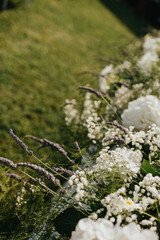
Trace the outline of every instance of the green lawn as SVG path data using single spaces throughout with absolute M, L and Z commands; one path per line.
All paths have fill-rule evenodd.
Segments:
M 77 86 L 88 83 L 95 85 L 98 80 L 90 76 L 84 75 L 80 77 L 78 75 L 81 71 L 92 70 L 99 72 L 104 65 L 99 59 L 104 57 L 114 59 L 120 58 L 120 50 L 124 49 L 127 44 L 136 40 L 138 38 L 124 25 L 98 0 L 34 0 L 28 8 L 20 8 L 2 12 L 0 14 L 0 85 L 1 89 L 0 102 L 0 155 L 12 158 L 20 158 L 19 152 L 13 146 L 8 133 L 9 128 L 13 128 L 18 135 L 32 134 L 41 137 L 47 137 L 56 141 L 63 142 L 59 128 L 61 121 L 61 112 L 60 107 L 64 102 L 66 98 L 74 98 L 78 93 Z M 131 16 L 132 20 L 135 18 Z

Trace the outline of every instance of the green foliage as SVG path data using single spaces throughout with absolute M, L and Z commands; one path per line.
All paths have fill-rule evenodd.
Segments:
M 145 174 L 150 173 L 152 173 L 153 176 L 155 176 L 160 173 L 160 171 L 156 166 L 155 168 L 154 163 L 150 164 L 150 162 L 148 160 L 144 159 L 143 160 L 141 167 L 141 172 Z
M 6 176 L 6 172 L 4 168 L 2 167 L 0 167 L 0 223 L 1 221 L 0 230 L 0 238 L 9 233 L 10 231 L 11 233 L 17 224 L 18 224 L 19 220 L 15 213 L 15 203 L 16 199 L 15 195 L 19 188 L 20 187 L 16 180 L 10 180 L 10 178 Z M 6 226 L 6 222 L 8 222 L 11 224 L 7 224 Z

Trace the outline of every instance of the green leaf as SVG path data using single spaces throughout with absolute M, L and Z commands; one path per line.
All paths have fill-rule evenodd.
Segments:
M 145 159 L 144 158 L 141 166 L 141 172 L 145 174 L 150 173 L 152 173 L 153 176 L 157 175 L 157 173 L 159 173 L 158 167 L 157 169 L 154 165 L 151 165 L 149 161 Z

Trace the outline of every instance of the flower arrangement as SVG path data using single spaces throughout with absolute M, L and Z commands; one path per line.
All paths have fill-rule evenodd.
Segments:
M 27 151 L 28 155 L 39 161 L 42 166 L 26 162 L 15 163 L 8 159 L 1 157 L 0 162 L 21 173 L 26 175 L 42 189 L 53 196 L 54 207 L 50 210 L 54 213 L 55 224 L 54 233 L 54 239 L 89 240 L 107 240 L 111 239 L 116 240 L 121 238 L 130 240 L 141 239 L 149 239 L 158 240 L 160 233 L 160 98 L 159 65 L 158 67 L 159 60 L 160 38 L 147 35 L 144 40 L 143 49 L 143 55 L 139 58 L 133 59 L 133 63 L 126 61 L 115 67 L 112 65 L 106 66 L 99 75 L 99 91 L 87 86 L 82 86 L 78 89 L 85 92 L 85 98 L 81 110 L 79 111 L 76 99 L 66 100 L 64 107 L 66 126 L 83 126 L 87 131 L 87 136 L 90 142 L 87 148 L 81 149 L 77 141 L 75 144 L 77 148 L 77 153 L 71 156 L 58 144 L 46 139 L 42 139 L 32 136 L 26 136 L 46 146 L 50 146 L 60 152 L 68 160 L 68 168 L 58 167 L 54 168 L 46 164 L 35 156 L 31 150 L 10 129 L 10 134 L 23 150 Z M 64 212 L 72 207 L 80 214 L 74 225 L 74 229 L 68 234 L 61 234 L 56 228 L 56 219 Z M 34 177 L 29 173 L 21 170 L 23 168 L 31 169 L 42 176 L 45 180 Z M 9 176 L 19 181 L 23 180 L 17 175 L 9 172 Z M 36 233 L 33 233 L 30 239 L 34 239 Z M 20 205 L 20 196 L 18 196 L 18 204 Z M 35 191 L 32 185 L 31 190 Z M 50 182 L 50 186 L 45 182 Z

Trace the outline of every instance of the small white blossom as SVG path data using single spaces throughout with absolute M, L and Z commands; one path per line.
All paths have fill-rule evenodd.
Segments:
M 70 100 L 66 99 L 65 105 L 64 107 L 64 111 L 66 118 L 65 116 L 66 125 L 70 125 L 74 119 L 75 123 L 78 123 L 79 119 L 79 115 L 78 110 L 74 108 L 76 104 L 76 100 L 74 99 Z

